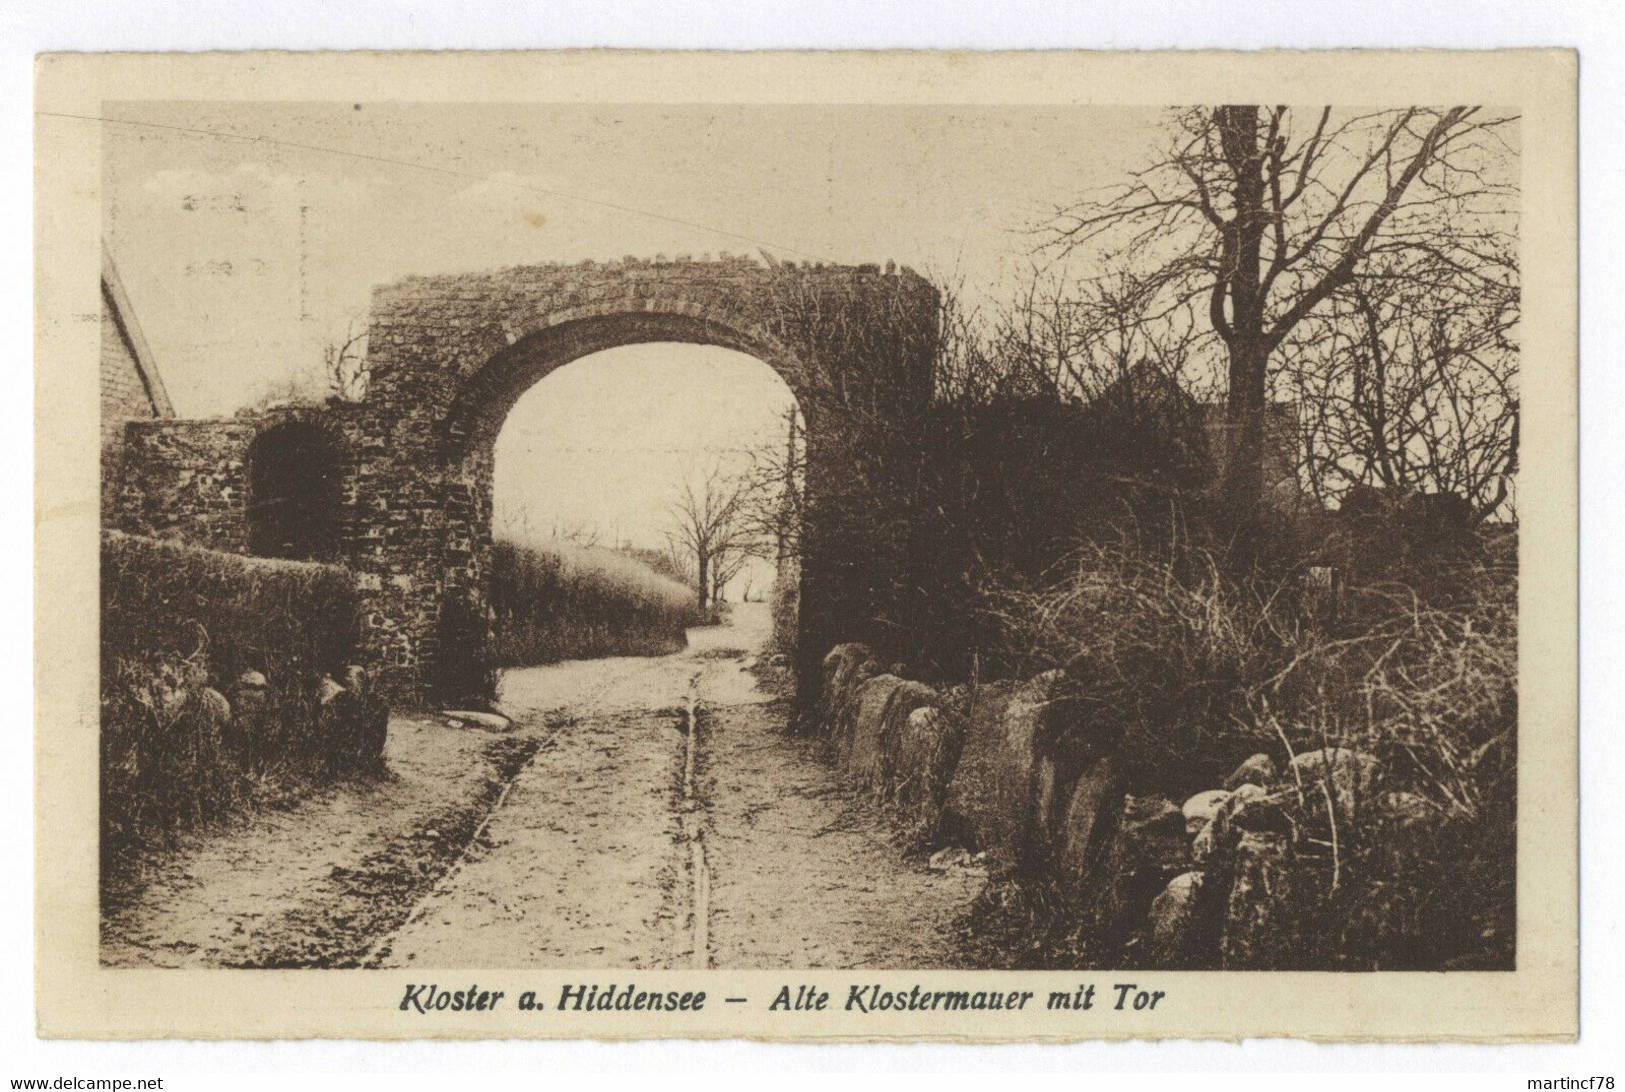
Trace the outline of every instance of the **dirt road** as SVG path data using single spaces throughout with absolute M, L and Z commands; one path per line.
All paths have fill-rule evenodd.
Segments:
M 923 966 L 951 959 L 953 923 L 974 892 L 961 876 L 948 877 L 904 861 L 883 817 L 818 759 L 812 744 L 784 735 L 785 707 L 759 690 L 746 665 L 766 636 L 766 611 L 752 603 L 736 609 L 731 627 L 695 631 L 687 652 L 660 659 L 571 664 L 508 673 L 501 692 L 504 707 L 538 719 L 567 711 L 572 718 L 521 772 L 485 831 L 484 844 L 388 943 L 383 965 L 610 967 L 788 967 Z M 689 789 L 685 792 L 690 697 L 698 711 Z
M 749 666 L 768 629 L 765 607 L 736 606 L 731 625 L 691 631 L 691 647 L 675 656 L 584 661 L 507 672 L 499 698 L 521 727 L 507 737 L 419 722 L 391 738 L 391 768 L 411 771 L 380 786 L 350 788 L 245 830 L 220 832 L 182 850 L 116 911 L 104 933 L 104 962 L 173 965 L 650 968 L 810 968 L 955 966 L 959 961 L 958 921 L 977 891 L 965 873 L 934 873 L 904 854 L 884 814 L 819 758 L 814 744 L 785 734 L 786 705 L 759 688 Z

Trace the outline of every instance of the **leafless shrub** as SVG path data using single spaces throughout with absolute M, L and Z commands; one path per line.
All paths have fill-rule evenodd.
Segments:
M 323 348 L 323 368 L 332 396 L 342 401 L 357 402 L 365 400 L 370 386 L 371 373 L 367 356 L 367 328 L 364 322 L 351 318 L 343 332 L 326 343 Z
M 1306 792 L 1286 805 L 1294 828 L 1294 866 L 1304 878 L 1291 909 L 1299 951 L 1282 955 L 1291 966 L 1501 966 L 1511 960 L 1517 702 L 1516 569 L 1491 553 L 1461 562 L 1449 594 L 1424 595 L 1398 580 L 1347 588 L 1335 625 L 1311 617 L 1294 574 L 1234 578 L 1204 550 L 1180 543 L 1150 549 L 1135 545 L 1090 546 L 1047 584 L 993 594 L 986 609 L 1000 622 L 1006 656 L 1026 670 L 1061 666 L 1067 677 L 1068 730 L 1094 741 L 1115 738 L 1132 790 L 1182 797 L 1218 784 L 1240 759 L 1260 749 L 1281 758 L 1322 747 L 1350 747 L 1375 757 L 1379 774 L 1370 792 L 1357 798 Z

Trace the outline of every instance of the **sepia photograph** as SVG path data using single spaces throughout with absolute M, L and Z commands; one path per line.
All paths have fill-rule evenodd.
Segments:
M 1036 110 L 518 108 L 187 103 L 114 106 L 105 126 L 102 956 L 111 964 L 220 966 L 909 967 L 1152 965 L 1376 970 L 1514 966 L 1518 365 L 1518 116 L 1491 106 L 1366 112 L 1317 106 Z M 891 247 L 872 264 L 835 262 L 865 245 Z M 964 171 L 966 141 L 1002 149 Z
M 93 150 L 99 279 L 98 382 L 99 520 L 94 596 L 94 680 L 94 974 L 220 972 L 306 990 L 326 972 L 371 971 L 376 1006 L 403 1020 L 511 1008 L 678 1019 L 690 1009 L 1000 1021 L 1017 1038 L 1024 1014 L 1078 1022 L 1097 1009 L 1150 1021 L 1229 972 L 1331 972 L 1359 982 L 1451 971 L 1478 983 L 1529 971 L 1528 754 L 1572 754 L 1572 722 L 1521 718 L 1520 563 L 1558 493 L 1520 495 L 1526 392 L 1572 382 L 1572 358 L 1525 364 L 1529 107 L 1510 81 L 1502 98 L 1195 100 L 1155 102 L 751 101 L 467 101 L 456 95 L 128 94 L 87 109 L 41 101 L 37 126 Z M 1572 845 L 1533 850 L 1572 872 Z

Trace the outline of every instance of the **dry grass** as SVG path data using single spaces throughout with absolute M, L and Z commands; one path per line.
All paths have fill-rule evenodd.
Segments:
M 1353 747 L 1378 759 L 1378 782 L 1358 801 L 1302 789 L 1288 802 L 1297 864 L 1294 951 L 1282 954 L 1283 965 L 1333 967 L 1509 966 L 1512 962 L 1517 698 L 1516 569 L 1506 544 L 1430 562 L 1425 573 L 1395 568 L 1366 585 L 1343 588 L 1335 618 L 1319 608 L 1297 569 L 1236 579 L 1199 548 L 1089 547 L 1044 587 L 998 591 L 987 606 L 1004 636 L 1003 658 L 1018 673 L 1063 667 L 1071 700 L 1062 731 L 1118 741 L 1132 792 L 1164 794 L 1175 801 L 1218 784 L 1247 755 L 1264 750 L 1283 762 L 1292 754 L 1328 746 Z

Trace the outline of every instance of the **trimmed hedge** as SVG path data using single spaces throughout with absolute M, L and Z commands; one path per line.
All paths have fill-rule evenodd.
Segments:
M 491 595 L 494 619 L 493 660 L 500 667 L 526 666 L 572 659 L 627 655 L 664 655 L 686 647 L 686 628 L 702 624 L 694 590 L 658 572 L 637 559 L 617 551 L 555 543 L 539 548 L 498 540 L 493 551 Z
M 175 542 L 104 532 L 102 556 L 102 644 L 104 668 L 111 658 L 149 652 L 192 654 L 203 641 L 216 688 L 226 689 L 245 671 L 260 671 L 269 679 L 273 705 L 292 699 L 292 691 L 306 689 L 312 673 L 338 674 L 355 658 L 360 632 L 359 593 L 352 572 L 337 566 L 237 556 Z
M 230 555 L 179 543 L 103 532 L 101 566 L 101 716 L 103 855 L 156 834 L 205 821 L 242 805 L 254 778 L 337 773 L 349 748 L 335 736 L 349 730 L 321 701 L 322 676 L 337 676 L 356 659 L 360 624 L 359 596 L 353 575 L 340 567 Z M 268 683 L 262 694 L 245 695 L 236 684 L 244 672 L 261 672 Z

